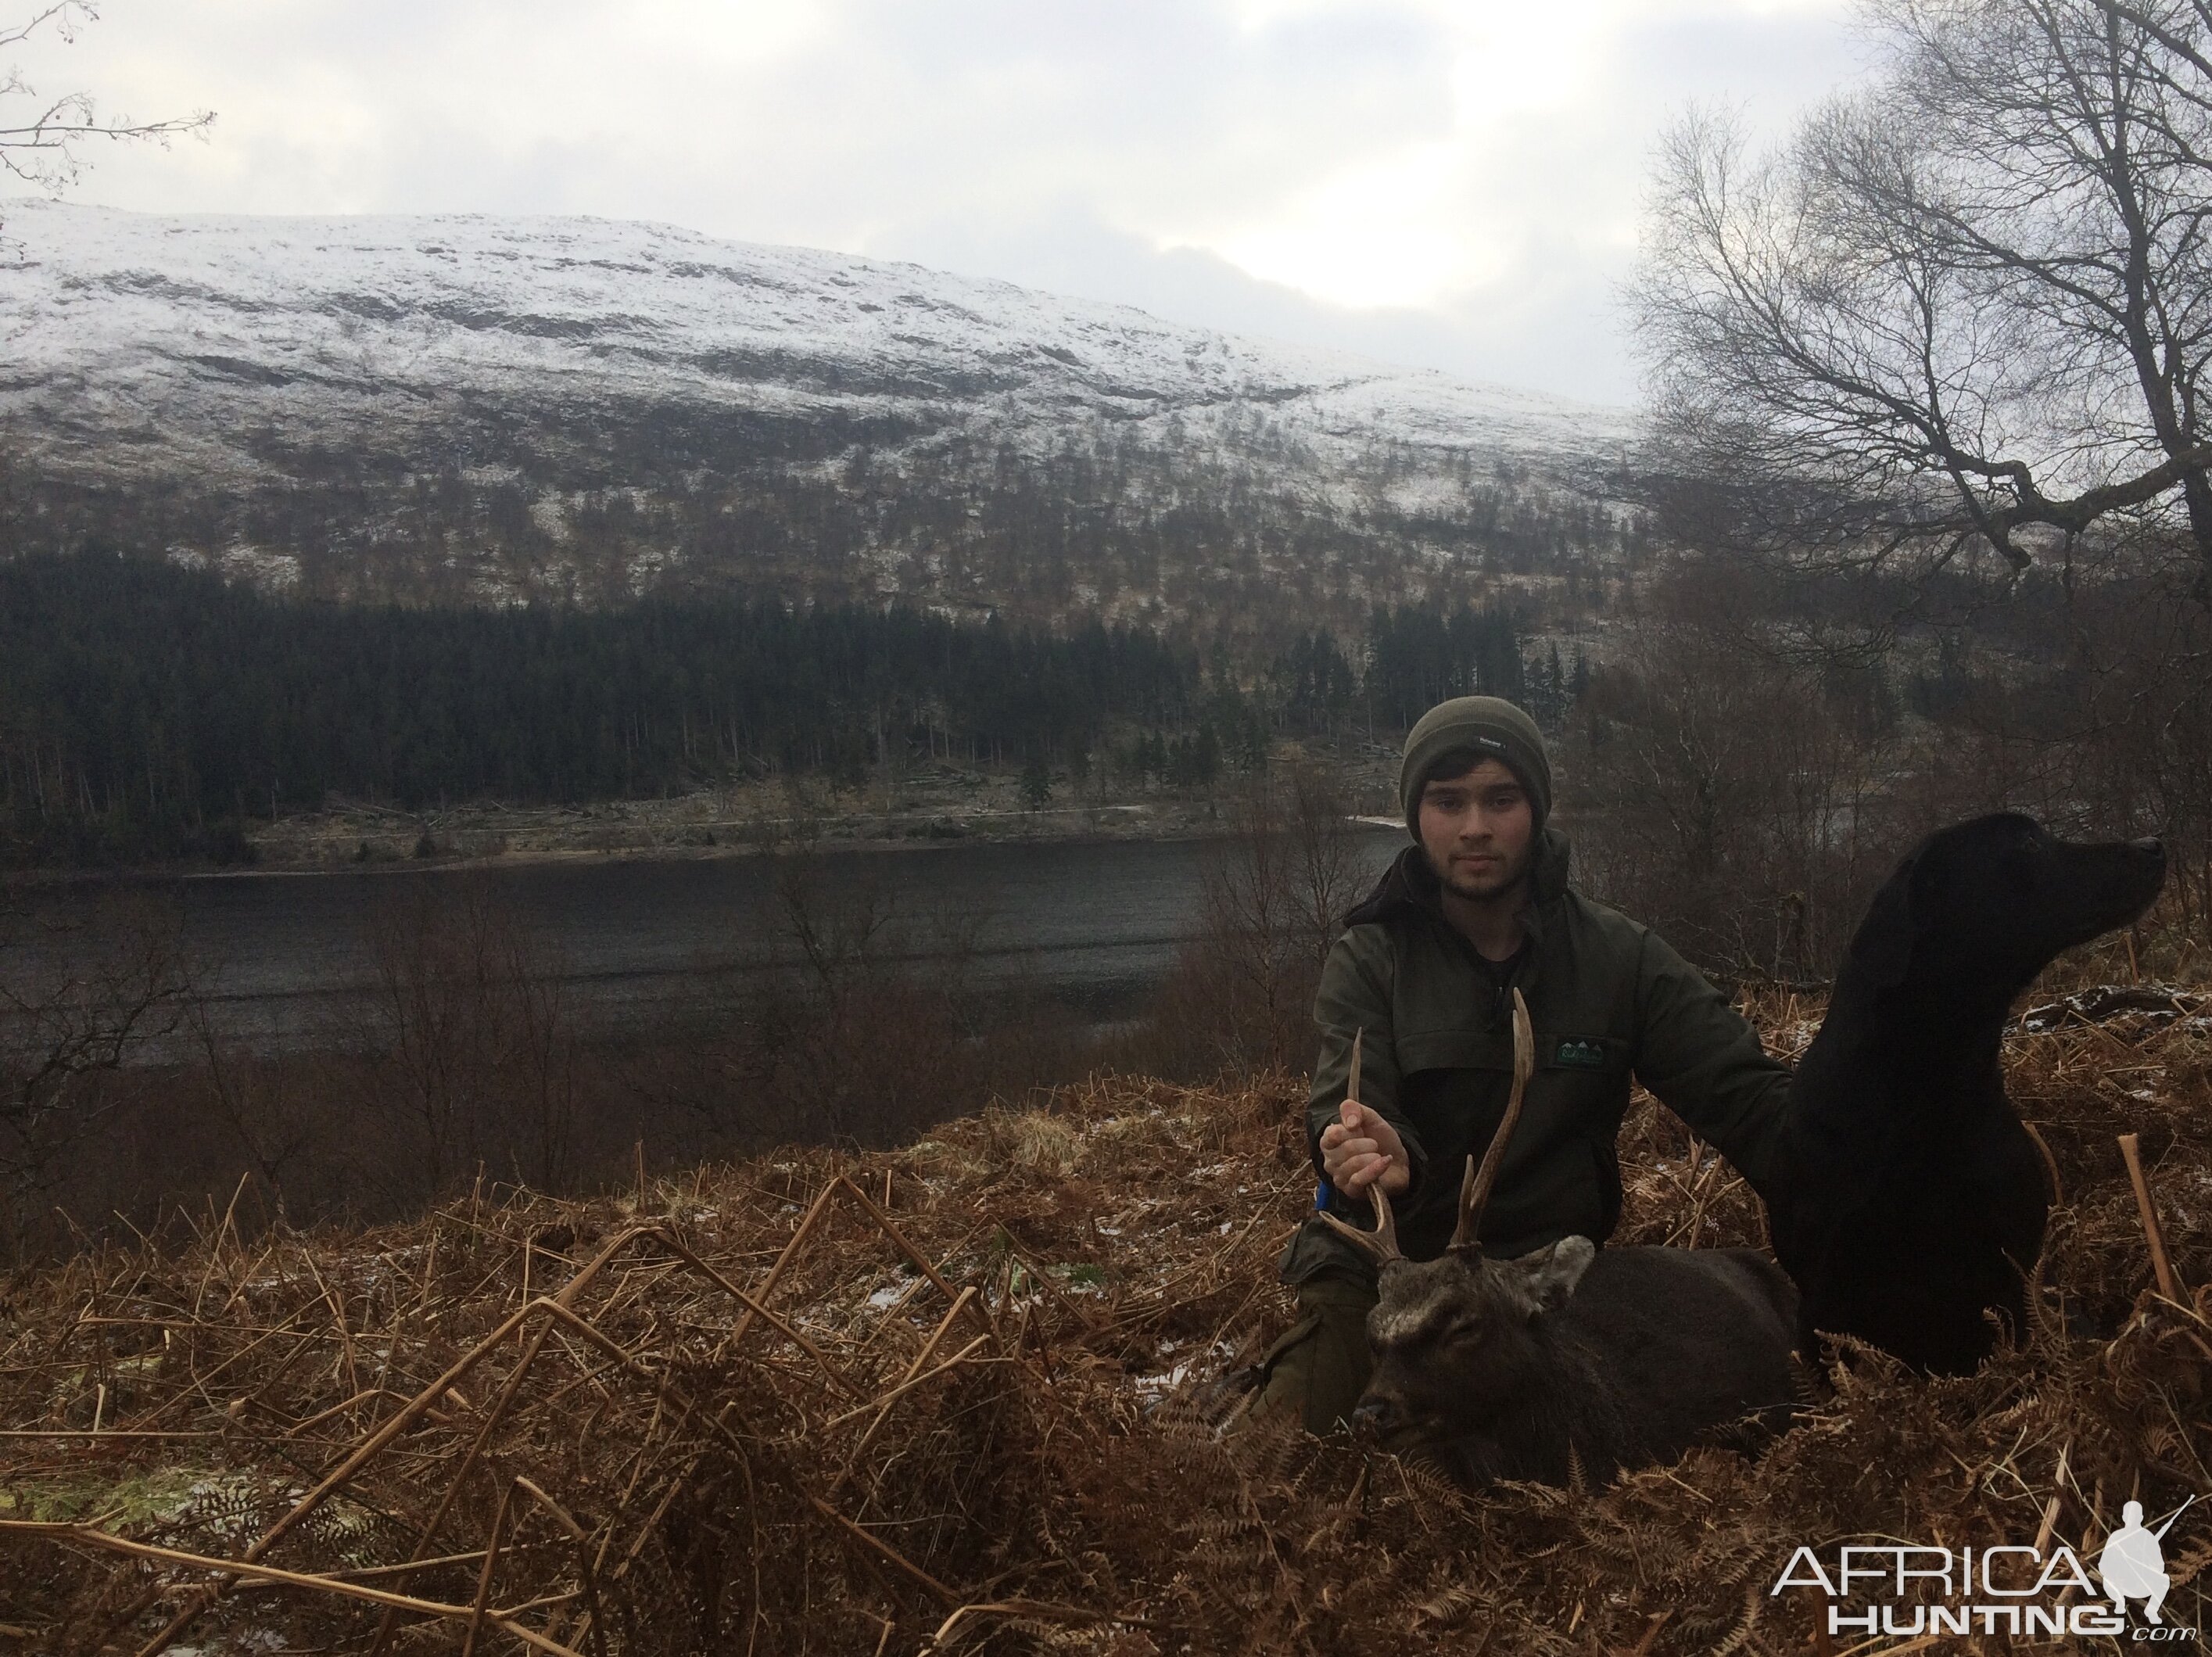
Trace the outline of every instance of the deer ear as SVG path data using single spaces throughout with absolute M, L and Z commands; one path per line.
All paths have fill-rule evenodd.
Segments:
M 1572 1234 L 1544 1249 L 1516 1259 L 1510 1264 L 1522 1272 L 1530 1316 L 1562 1307 L 1573 1294 L 1583 1276 L 1595 1258 L 1595 1245 L 1588 1238 Z

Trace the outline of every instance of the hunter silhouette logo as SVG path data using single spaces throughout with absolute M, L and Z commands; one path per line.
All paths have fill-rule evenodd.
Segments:
M 2161 1542 L 2179 1516 L 2197 1499 L 2193 1495 L 2154 1532 L 2142 1526 L 2142 1504 L 2132 1500 L 2124 1505 L 2122 1526 L 2110 1534 L 2099 1557 L 2098 1570 L 2116 1615 L 2126 1616 L 2129 1599 L 2143 1599 L 2142 1615 L 2150 1624 L 2162 1624 L 2160 1609 L 2171 1583 L 2164 1569 Z

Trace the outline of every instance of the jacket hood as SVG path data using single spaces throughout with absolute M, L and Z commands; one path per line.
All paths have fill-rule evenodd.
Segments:
M 1345 916 L 1346 927 L 1376 922 L 1393 922 L 1418 913 L 1447 925 L 1441 903 L 1441 885 L 1420 844 L 1407 845 L 1394 860 L 1369 895 Z M 1530 877 L 1529 905 L 1540 911 L 1567 891 L 1571 848 L 1565 834 L 1548 825 L 1541 831 Z

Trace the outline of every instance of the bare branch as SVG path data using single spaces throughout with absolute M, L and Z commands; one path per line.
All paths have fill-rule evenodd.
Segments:
M 16 1192 L 35 1188 L 55 1158 L 100 1120 L 122 1096 L 114 1089 L 93 1087 L 95 1077 L 121 1072 L 177 1027 L 185 985 L 176 915 L 154 904 L 124 898 L 101 904 L 79 939 L 57 935 L 37 956 L 20 946 L 24 917 L 0 940 L 0 1174 Z
M 1662 145 L 1651 192 L 1647 255 L 1630 294 L 1647 361 L 1656 436 L 1646 469 L 1655 502 L 1695 504 L 1706 537 L 1800 567 L 1900 570 L 1923 578 L 1983 547 L 2021 570 L 2037 554 L 2019 533 L 2034 527 L 2067 542 L 2120 514 L 2149 515 L 2182 531 L 2212 573 L 2212 436 L 2198 423 L 2212 334 L 2212 7 L 2141 0 L 1875 0 L 1891 58 L 1875 84 L 1817 110 L 1787 145 L 1755 159 L 1729 121 L 1693 112 Z
M 143 121 L 126 115 L 102 116 L 91 94 L 77 90 L 42 103 L 19 69 L 11 65 L 0 78 L 0 168 L 51 193 L 74 184 L 87 165 L 82 146 L 96 139 L 114 143 L 150 142 L 165 146 L 180 136 L 204 136 L 214 121 L 214 112 L 203 110 L 183 116 Z M 65 41 L 74 40 L 78 29 L 98 20 L 97 7 L 88 0 L 55 0 L 14 25 L 0 25 L 0 52 L 22 46 L 43 32 Z

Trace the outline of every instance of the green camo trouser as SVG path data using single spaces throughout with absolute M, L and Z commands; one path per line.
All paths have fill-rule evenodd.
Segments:
M 1260 1387 L 1249 1409 L 1253 1416 L 1295 1413 L 1309 1430 L 1317 1435 L 1340 1429 L 1364 1389 L 1374 1366 L 1365 1335 L 1366 1314 L 1377 1302 L 1375 1285 L 1344 1276 L 1322 1275 L 1297 1286 L 1300 1317 L 1261 1360 Z

